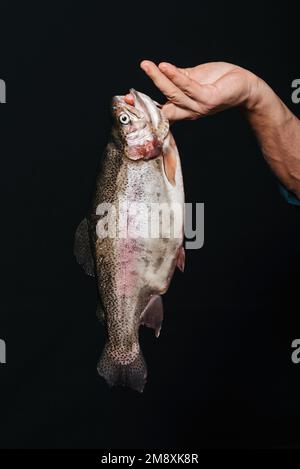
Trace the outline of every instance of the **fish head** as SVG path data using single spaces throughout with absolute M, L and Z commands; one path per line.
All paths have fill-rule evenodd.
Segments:
M 117 144 L 121 145 L 124 155 L 131 160 L 148 160 L 157 157 L 162 153 L 163 143 L 169 131 L 169 121 L 162 115 L 161 106 L 146 95 L 131 88 L 130 93 L 126 95 L 115 96 L 112 101 L 112 112 L 114 120 L 112 135 Z

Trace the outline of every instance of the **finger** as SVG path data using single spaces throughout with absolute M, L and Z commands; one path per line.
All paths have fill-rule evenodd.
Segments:
M 191 110 L 185 109 L 168 102 L 162 108 L 162 112 L 163 114 L 171 123 L 174 122 L 182 120 L 195 119 L 200 116 Z
M 152 80 L 154 83 L 167 98 L 173 102 L 174 100 L 173 98 L 178 98 L 182 93 L 178 89 L 159 69 L 153 62 L 145 60 L 141 63 L 141 67 Z
M 181 68 L 177 67 L 177 68 L 180 72 L 188 77 L 192 78 L 192 70 L 194 69 L 190 68 Z
M 196 105 L 196 103 L 182 92 L 165 74 L 161 72 L 157 66 L 152 62 L 148 61 L 144 61 L 141 63 L 141 67 L 152 80 L 154 83 L 167 98 L 167 99 L 175 104 L 179 105 L 183 107 L 194 109 Z
M 189 71 L 185 69 L 179 69 L 175 66 L 171 64 L 162 62 L 164 63 L 159 64 L 159 68 L 168 79 L 178 88 L 185 94 L 193 100 L 200 102 L 209 102 L 215 93 L 215 87 L 212 85 L 202 85 L 200 84 L 189 76 Z
M 163 62 L 158 65 L 160 71 L 173 83 L 183 91 L 186 93 L 190 93 L 193 87 L 197 85 L 196 81 L 190 78 L 188 71 L 184 69 L 180 69 L 169 63 Z

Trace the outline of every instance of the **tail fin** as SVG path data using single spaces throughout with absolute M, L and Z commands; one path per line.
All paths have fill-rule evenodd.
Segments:
M 142 393 L 146 383 L 147 373 L 147 369 L 145 360 L 140 350 L 139 353 L 133 362 L 123 365 L 113 360 L 113 358 L 108 354 L 106 346 L 105 347 L 98 363 L 97 368 L 98 372 L 106 381 L 109 386 L 119 385 L 129 387 L 141 393 Z

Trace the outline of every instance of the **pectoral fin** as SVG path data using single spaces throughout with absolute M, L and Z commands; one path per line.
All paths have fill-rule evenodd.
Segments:
M 141 324 L 154 329 L 156 337 L 159 337 L 162 323 L 163 319 L 163 306 L 162 299 L 160 295 L 153 295 L 150 300 L 148 304 L 142 313 L 140 319 Z
M 177 160 L 177 148 L 173 137 L 169 132 L 167 143 L 164 149 L 163 156 L 164 170 L 167 178 L 170 183 L 174 186 L 176 185 L 175 176 L 176 176 Z
M 177 267 L 182 271 L 180 272 L 184 272 L 185 266 L 185 251 L 183 246 L 181 246 L 178 251 L 177 258 Z

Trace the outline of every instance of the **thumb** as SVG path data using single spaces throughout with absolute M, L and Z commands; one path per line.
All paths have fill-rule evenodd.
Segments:
M 170 102 L 168 102 L 163 105 L 162 109 L 162 113 L 164 117 L 165 117 L 169 120 L 171 124 L 176 121 L 178 121 L 192 118 L 191 113 L 191 111 L 189 111 L 178 106 Z

